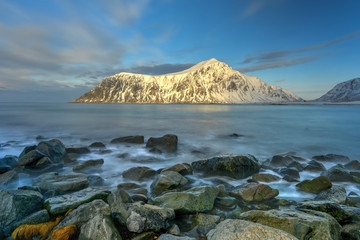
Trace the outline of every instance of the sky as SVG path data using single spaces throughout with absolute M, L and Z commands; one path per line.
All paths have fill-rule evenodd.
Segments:
M 31 1 L 20 0 L 0 0 L 0 102 L 68 102 L 77 98 L 100 83 L 103 78 L 123 71 L 156 75 L 183 70 L 201 61 L 215 58 L 226 63 L 233 68 L 249 76 L 256 76 L 267 83 L 284 88 L 307 100 L 318 98 L 337 84 L 360 76 L 360 1 L 356 0 L 185 0 L 38 0 Z

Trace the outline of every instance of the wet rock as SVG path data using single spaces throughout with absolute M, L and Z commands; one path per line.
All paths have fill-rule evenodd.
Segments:
M 304 209 L 307 209 L 323 212 L 328 214 L 335 218 L 338 222 L 338 223 L 343 224 L 354 222 L 360 222 L 360 210 L 359 208 L 351 207 L 344 205 L 342 205 L 327 201 L 307 201 L 299 204 L 296 208 L 297 209 L 301 211 L 304 211 Z
M 181 189 L 188 181 L 187 179 L 177 172 L 171 171 L 166 171 L 164 172 L 163 172 L 157 176 L 155 178 L 153 182 L 150 187 L 151 190 L 153 195 L 155 196 L 159 195 L 165 191 L 179 189 Z
M 134 211 L 131 211 L 130 215 L 127 219 L 126 221 L 126 225 L 129 231 L 133 232 L 140 233 L 144 230 L 145 226 L 145 224 L 146 218 L 142 217 L 141 215 Z
M 106 148 L 106 145 L 104 143 L 100 142 L 95 142 L 91 144 L 90 143 L 89 148 L 95 148 L 102 149 Z
M 244 137 L 245 136 L 240 134 L 234 133 L 233 133 L 228 136 L 234 138 Z
M 41 135 L 38 135 L 38 137 L 37 135 L 35 139 L 38 140 L 43 140 L 47 139 L 47 138 Z
M 148 199 L 146 195 L 142 194 L 133 194 L 132 193 L 131 198 L 134 202 L 140 202 L 138 201 L 146 203 L 148 202 Z
M 0 174 L 1 174 L 5 173 L 11 170 L 12 169 L 9 165 L 3 164 L 0 162 Z
M 89 177 L 88 175 L 89 186 L 102 186 L 104 184 L 105 180 L 100 176 L 94 175 L 90 175 Z
M 146 148 L 154 149 L 152 148 L 154 148 L 164 152 L 172 153 L 177 151 L 178 137 L 175 135 L 171 134 L 167 134 L 163 136 L 162 137 L 156 138 L 153 137 L 149 138 L 146 144 Z
M 360 178 L 360 170 L 353 170 L 349 172 L 351 176 L 357 177 L 354 179 L 359 178 Z M 359 183 L 358 180 L 357 183 Z
M 297 240 L 297 238 L 290 234 L 278 229 L 247 221 L 235 219 L 227 219 L 216 226 L 216 228 L 210 231 L 207 235 L 207 240 L 235 240 L 233 239 L 242 240 L 249 240 L 247 239 L 256 240 L 261 240 L 265 239 L 270 240 L 279 240 L 277 239 L 286 240 Z
M 77 146 L 74 146 L 70 147 L 66 147 L 66 153 L 69 154 L 78 154 L 78 155 L 90 153 L 90 151 L 88 147 L 84 146 L 76 147 Z
M 148 231 L 150 232 L 144 232 L 136 235 L 132 237 L 132 240 L 150 240 L 157 239 L 159 238 L 155 238 L 156 234 L 154 232 Z
M 297 179 L 301 178 L 300 177 L 298 170 L 295 168 L 282 168 L 279 170 L 279 174 L 283 176 L 286 176 L 287 175 L 293 178 Z
M 37 146 L 35 145 L 31 145 L 33 146 L 28 146 L 24 148 L 22 152 L 20 153 L 19 158 L 23 157 L 25 155 L 31 151 L 35 150 Z
M 80 228 L 79 240 L 100 240 L 98 239 L 105 240 L 120 240 L 122 239 L 118 231 L 115 226 L 111 217 L 106 215 L 96 215 L 95 217 L 90 220 Z
M 222 156 L 216 157 L 204 160 L 197 161 L 192 163 L 192 166 L 195 172 L 203 173 L 206 176 L 226 176 L 237 179 L 242 179 L 250 176 L 255 173 L 259 173 L 260 165 L 258 161 L 254 156 L 250 155 L 224 155 Z
M 76 225 L 78 229 L 79 228 L 93 218 L 98 215 L 103 215 L 110 216 L 111 212 L 110 210 L 110 206 L 102 200 L 101 199 L 97 199 L 87 203 L 85 203 L 81 205 L 69 213 L 55 228 L 71 225 Z
M 183 213 L 204 212 L 209 211 L 213 209 L 215 200 L 219 192 L 218 188 L 211 186 L 201 186 L 197 187 L 194 187 L 186 191 L 182 192 L 173 192 L 165 193 L 164 195 L 157 197 L 153 200 L 154 204 L 164 207 L 173 209 L 176 211 L 174 212 Z
M 340 162 L 345 163 L 343 162 L 348 162 L 350 161 L 349 157 L 342 155 L 332 154 L 328 154 L 326 155 L 320 155 L 314 156 L 311 158 L 318 161 L 322 161 L 326 162 L 330 161 L 339 163 Z
M 0 164 L 7 165 L 7 166 L 14 167 L 16 164 L 18 160 L 18 157 L 17 156 L 9 155 L 5 155 L 4 157 L 0 159 Z
M 254 183 L 250 183 L 242 187 L 238 188 L 229 193 L 231 194 L 230 195 L 236 198 L 240 198 L 246 202 L 260 202 L 265 201 L 271 199 L 275 197 L 280 193 L 277 189 L 274 189 L 267 185 L 263 184 Z
M 346 201 L 346 199 L 347 197 L 345 188 L 342 186 L 332 186 L 332 188 L 328 190 L 322 192 L 317 195 L 314 199 L 315 200 L 319 200 L 317 201 L 324 200 L 329 201 L 340 204 L 344 204 Z
M 102 159 L 97 159 L 95 160 L 90 160 L 82 161 L 81 164 L 77 165 L 78 166 L 73 167 L 73 171 L 76 172 L 82 172 L 96 168 L 100 168 L 104 163 L 104 160 Z
M 283 181 L 284 180 L 288 182 L 299 182 L 299 180 L 288 175 L 286 175 L 283 177 Z
M 156 171 L 148 167 L 133 167 L 123 172 L 122 176 L 125 178 L 136 181 L 140 181 L 153 177 L 156 173 Z
M 344 167 L 349 170 L 360 170 L 360 162 L 358 160 L 355 160 L 351 161 L 345 164 Z
M 27 216 L 42 209 L 43 197 L 39 192 L 28 190 L 0 190 L 0 238 L 10 235 L 11 231 L 12 231 L 15 224 L 22 219 Z
M 202 213 L 198 213 L 195 218 L 195 222 L 197 226 L 206 226 L 214 224 L 218 224 L 219 223 L 221 219 L 220 216 L 207 214 Z
M 140 188 L 143 186 L 135 183 L 121 183 L 119 184 L 118 184 L 117 188 L 120 189 L 124 190 L 128 190 Z
M 331 181 L 336 182 L 354 182 L 354 176 L 351 175 L 350 172 L 341 165 L 337 165 L 329 169 L 326 173 L 326 175 Z
M 170 227 L 169 221 L 175 218 L 175 214 L 173 210 L 169 208 L 164 208 L 148 204 L 144 204 L 140 202 L 133 202 L 131 198 L 125 191 L 121 190 L 117 190 L 109 196 L 108 201 L 110 205 L 112 216 L 116 218 L 119 222 L 121 224 L 133 230 L 134 224 L 144 224 L 142 228 L 142 231 L 159 231 L 162 229 L 166 229 Z M 127 221 L 130 216 L 134 211 L 133 216 L 136 214 L 140 215 L 140 218 L 133 218 L 134 221 L 139 221 L 136 223 Z M 141 220 L 145 218 L 144 222 Z
M 257 173 L 259 174 L 254 174 L 252 175 L 252 179 L 257 181 L 264 182 L 270 182 L 279 181 L 281 178 L 277 176 L 272 174 L 262 173 Z
M 215 200 L 215 207 L 221 210 L 226 211 L 234 210 L 236 207 L 237 202 L 236 198 L 232 197 L 217 197 Z
M 356 193 L 352 192 L 351 191 L 347 197 L 346 202 L 347 206 L 348 205 L 360 208 L 360 196 Z
M 18 176 L 16 172 L 12 170 L 10 171 L 8 171 L 4 173 L 0 174 L 0 186 L 5 186 L 10 184 L 13 183 L 13 182 L 18 180 Z
M 293 162 L 287 165 L 286 167 L 290 168 L 294 168 L 298 171 L 300 172 L 304 170 L 304 166 L 300 163 L 296 161 L 293 161 Z
M 76 208 L 82 204 L 98 199 L 106 200 L 110 192 L 104 189 L 87 188 L 70 194 L 68 194 L 54 197 L 46 199 L 44 203 L 45 208 L 52 214 L 60 214 L 64 213 L 70 209 Z
M 28 152 L 21 157 L 19 158 L 18 163 L 19 166 L 32 166 L 36 165 L 37 161 L 38 161 L 44 157 L 46 156 L 38 150 L 32 150 Z
M 64 161 L 66 154 L 66 150 L 64 145 L 60 140 L 56 139 L 53 139 L 49 141 L 43 141 L 38 144 L 37 149 L 39 151 L 49 158 L 55 163 L 61 163 Z
M 341 234 L 342 238 L 348 240 L 359 240 L 360 238 L 360 224 L 347 224 L 343 226 Z
M 269 164 L 269 166 L 274 167 L 284 167 L 288 165 L 294 161 L 294 160 L 291 155 L 285 154 L 281 154 L 283 155 L 277 155 L 273 156 Z
M 44 209 L 37 212 L 33 213 L 29 215 L 17 222 L 13 225 L 13 230 L 19 226 L 25 224 L 37 224 L 45 222 L 47 222 L 51 219 L 47 210 Z
M 246 212 L 240 215 L 240 218 L 249 221 L 269 226 L 275 228 L 280 229 L 288 233 L 293 235 L 301 240 L 310 239 L 340 239 L 341 226 L 338 223 L 333 217 L 325 213 L 314 211 L 309 210 L 306 213 L 301 211 L 290 209 L 284 209 L 282 210 L 274 210 L 264 211 L 254 210 Z
M 196 240 L 196 238 L 189 237 L 185 236 L 177 236 L 169 234 L 163 234 L 158 238 L 156 239 L 161 240 Z
M 144 136 L 125 136 L 127 137 L 123 137 L 112 139 L 111 142 L 112 144 L 121 143 L 139 144 L 143 144 L 144 142 Z
M 168 234 L 179 235 L 181 232 L 179 227 L 177 227 L 179 226 L 175 224 L 170 228 L 169 228 L 167 232 Z
M 164 169 L 160 172 L 173 171 L 178 172 L 180 174 L 184 176 L 187 175 L 191 175 L 193 173 L 193 169 L 191 165 L 187 163 L 180 163 L 182 164 L 177 164 L 173 166 Z
M 37 178 L 33 184 L 33 186 L 38 186 L 41 190 L 41 191 L 46 193 L 50 195 L 57 195 L 69 192 L 74 191 L 80 190 L 88 187 L 89 183 L 87 175 L 78 173 L 71 174 L 59 174 L 56 172 L 47 173 L 42 175 Z
M 316 178 L 315 178 L 312 180 L 305 180 L 297 184 L 296 187 L 304 191 L 312 193 L 320 193 L 320 192 L 331 188 L 332 187 L 332 183 L 331 182 L 326 176 L 321 176 Z
M 311 162 L 310 160 L 306 166 L 305 166 L 304 170 L 306 171 L 319 172 L 326 171 L 326 170 L 325 166 L 321 163 L 317 161 L 313 160 L 311 160 Z

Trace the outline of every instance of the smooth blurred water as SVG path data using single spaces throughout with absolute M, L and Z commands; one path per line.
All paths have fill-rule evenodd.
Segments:
M 360 105 L 225 105 L 149 104 L 82 104 L 60 103 L 0 103 L 0 145 L 0 157 L 9 154 L 18 155 L 25 146 L 36 143 L 35 136 L 40 135 L 50 138 L 58 138 L 67 145 L 86 145 L 96 141 L 102 141 L 114 152 L 110 155 L 102 156 L 105 160 L 103 171 L 106 176 L 120 176 L 121 172 L 132 166 L 139 165 L 146 165 L 156 169 L 172 165 L 177 162 L 190 162 L 220 154 L 241 154 L 250 153 L 262 160 L 270 158 L 275 154 L 292 151 L 305 158 L 310 158 L 314 155 L 333 153 L 346 155 L 353 159 L 360 159 Z M 168 133 L 176 134 L 179 138 L 178 155 L 156 155 L 149 153 L 144 146 L 114 146 L 108 145 L 111 139 L 118 137 L 132 135 L 144 135 L 146 140 L 150 137 L 158 137 Z M 116 156 L 120 153 L 129 153 L 128 160 L 120 160 Z M 244 136 L 237 138 L 229 137 L 233 132 Z M 84 159 L 99 157 L 95 154 L 89 154 Z M 199 151 L 195 155 L 194 150 Z

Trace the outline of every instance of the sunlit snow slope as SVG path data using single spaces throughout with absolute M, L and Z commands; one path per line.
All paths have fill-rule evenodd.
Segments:
M 148 75 L 128 73 L 123 72 L 106 78 L 96 87 L 72 102 L 103 103 L 273 103 L 299 101 L 303 100 L 290 92 L 279 87 L 269 85 L 262 81 L 258 78 L 245 75 L 233 69 L 226 64 L 215 59 L 201 62 L 186 70 L 179 72 L 161 75 Z
M 355 101 L 360 101 L 360 78 L 357 78 L 337 84 L 336 86 L 324 95 L 315 101 L 334 102 Z

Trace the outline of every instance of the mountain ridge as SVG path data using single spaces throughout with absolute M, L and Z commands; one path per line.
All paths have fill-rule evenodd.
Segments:
M 73 101 L 74 102 L 135 103 L 271 103 L 301 101 L 302 99 L 290 92 L 279 87 L 269 85 L 262 81 L 258 78 L 245 75 L 233 69 L 225 63 L 213 58 L 209 60 L 201 62 L 185 70 L 178 72 L 159 75 L 150 75 L 122 72 L 106 78 L 96 87 Z
M 339 83 L 326 93 L 324 95 L 317 99 L 315 99 L 315 101 L 322 102 L 337 102 L 356 101 L 360 101 L 360 78 L 355 78 L 350 80 Z

